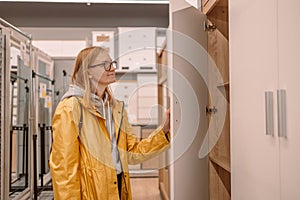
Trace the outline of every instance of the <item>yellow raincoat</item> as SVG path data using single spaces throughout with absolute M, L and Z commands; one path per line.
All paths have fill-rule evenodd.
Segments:
M 54 199 L 59 200 L 81 199 L 86 200 L 118 200 L 119 198 L 116 169 L 115 170 L 111 154 L 111 144 L 105 124 L 105 120 L 98 111 L 86 107 L 83 102 L 82 98 L 69 97 L 61 101 L 56 110 L 52 121 L 53 133 L 53 141 L 49 164 L 52 176 L 52 181 L 54 192 Z M 128 121 L 127 115 L 122 102 L 116 101 L 112 110 L 117 142 L 119 150 L 123 171 L 121 199 L 126 200 L 132 199 L 128 169 L 128 164 L 136 164 L 153 157 L 157 155 L 168 148 L 169 142 L 164 133 L 161 126 L 157 129 L 147 138 L 139 141 L 134 133 L 132 128 Z M 79 123 L 82 114 L 82 127 L 79 134 Z M 78 100 L 81 100 L 82 110 Z

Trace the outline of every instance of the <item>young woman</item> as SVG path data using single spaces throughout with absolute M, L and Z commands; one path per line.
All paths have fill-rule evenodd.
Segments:
M 89 47 L 81 51 L 77 57 L 72 78 L 73 83 L 69 88 L 68 92 L 63 96 L 61 101 L 57 107 L 52 121 L 53 135 L 53 141 L 49 164 L 52 176 L 52 181 L 54 193 L 54 199 L 59 200 L 71 199 L 102 200 L 123 200 L 132 199 L 128 169 L 128 164 L 136 164 L 153 157 L 157 155 L 168 148 L 169 144 L 170 112 L 166 111 L 166 119 L 163 125 L 158 128 L 147 138 L 139 141 L 134 133 L 132 128 L 128 121 L 126 110 L 124 108 L 124 103 L 114 99 L 108 85 L 116 81 L 115 76 L 115 61 L 112 61 L 107 51 L 100 47 Z

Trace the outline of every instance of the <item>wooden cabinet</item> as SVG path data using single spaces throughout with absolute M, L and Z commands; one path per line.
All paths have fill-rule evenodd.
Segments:
M 299 20 L 300 15 L 296 8 L 300 6 L 299 1 L 291 0 L 287 1 L 279 0 L 274 1 L 270 0 L 255 2 L 232 0 L 230 18 L 230 69 L 231 83 L 230 87 L 231 97 L 231 113 L 232 163 L 231 167 L 232 177 L 232 199 L 254 199 L 258 200 L 273 199 L 300 199 L 300 193 L 298 187 L 300 183 L 300 176 L 298 172 L 300 164 L 296 154 L 300 149 L 298 143 L 300 138 L 296 120 L 300 118 L 300 108 L 299 104 L 300 96 L 298 87 L 300 83 L 298 76 L 300 72 L 298 57 L 300 38 Z M 266 134 L 267 121 L 265 117 L 273 113 L 273 119 L 268 124 L 274 131 Z M 266 106 L 265 97 L 267 91 L 273 99 L 273 105 Z M 286 137 L 278 135 L 286 131 Z
M 213 10 L 214 10 L 216 6 L 220 6 L 223 7 L 228 5 L 228 0 L 202 0 L 202 11 L 204 14 L 208 14 Z
M 229 112 L 230 106 L 229 89 L 231 83 L 229 79 L 229 58 L 228 27 L 228 0 L 208 0 L 206 1 L 202 1 L 202 12 L 207 15 L 206 27 L 208 40 L 207 49 L 209 57 L 208 62 L 208 84 L 210 96 L 215 96 L 215 98 L 210 98 L 209 101 L 208 109 L 216 109 L 215 111 L 209 112 L 209 119 L 211 128 L 209 132 L 209 148 L 211 149 L 209 153 L 209 195 L 211 200 L 227 200 L 231 199 L 231 177 L 230 154 L 230 116 Z M 215 105 L 225 97 L 228 103 L 223 107 L 218 107 Z M 222 109 L 225 113 L 225 115 L 219 111 Z M 223 127 L 219 128 L 222 123 L 224 121 Z M 217 95 L 222 92 L 223 96 Z

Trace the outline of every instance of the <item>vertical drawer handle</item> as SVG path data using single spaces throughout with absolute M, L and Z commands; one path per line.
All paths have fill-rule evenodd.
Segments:
M 278 90 L 277 91 L 277 101 L 278 107 L 277 105 L 278 111 L 278 136 L 281 137 L 287 137 L 286 122 L 286 91 L 282 89 Z
M 266 116 L 266 135 L 270 135 L 274 136 L 274 120 L 273 103 L 273 92 L 271 91 L 266 91 L 265 94 L 265 110 Z

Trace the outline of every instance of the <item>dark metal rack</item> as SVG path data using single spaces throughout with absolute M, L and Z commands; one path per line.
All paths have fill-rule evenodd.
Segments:
M 12 115 L 11 118 L 10 139 L 10 157 L 9 186 L 9 190 L 11 194 L 18 191 L 21 191 L 28 187 L 29 174 L 28 171 L 28 147 L 29 149 L 28 140 L 29 127 L 28 124 L 28 109 L 24 111 L 24 121 L 23 125 L 15 126 L 12 125 Z M 22 131 L 23 137 L 23 142 L 22 169 L 22 173 L 13 183 L 12 180 L 12 150 L 13 132 L 18 130 L 17 134 L 20 131 Z M 16 79 L 22 80 L 26 84 L 25 89 L 26 93 L 25 95 L 25 99 L 24 104 L 27 109 L 29 104 L 27 100 L 29 95 L 29 88 L 27 85 L 28 81 L 29 80 L 25 78 L 17 75 L 13 73 L 11 73 L 11 86 L 12 84 L 11 93 L 12 96 L 11 101 L 11 115 L 13 112 L 13 103 L 14 87 L 14 83 L 18 80 Z M 21 179 L 23 177 L 25 178 L 24 185 L 13 186 L 12 184 Z
M 46 168 L 45 164 L 46 160 L 45 152 L 46 154 L 45 147 L 45 137 L 46 131 L 51 131 L 51 135 L 52 133 L 52 126 L 47 126 L 43 121 L 42 123 L 38 123 L 38 125 L 40 133 L 40 147 L 41 145 L 40 152 L 40 160 L 41 170 L 39 175 L 40 179 L 40 186 L 38 186 L 38 182 L 37 177 L 38 177 L 37 166 L 37 134 L 33 134 L 33 147 L 34 155 L 33 153 L 34 167 L 34 175 L 33 173 L 34 179 L 34 186 L 33 184 L 34 192 L 34 199 L 36 200 L 38 196 L 42 191 L 51 190 L 52 190 L 52 186 L 51 185 L 49 186 L 44 184 L 44 176 L 46 173 Z M 42 74 L 36 72 L 32 70 L 32 78 L 34 78 L 38 77 L 50 82 L 51 82 L 52 86 L 54 85 L 55 81 L 54 79 L 50 79 L 50 78 Z M 46 91 L 48 92 L 52 92 L 53 96 L 55 93 L 54 89 L 51 90 L 47 89 Z

